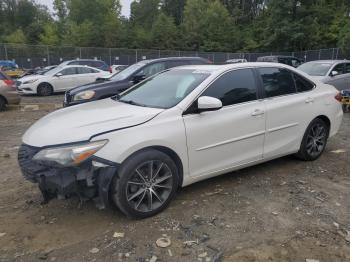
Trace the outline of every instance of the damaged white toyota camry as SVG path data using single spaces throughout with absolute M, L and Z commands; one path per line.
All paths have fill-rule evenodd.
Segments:
M 149 217 L 163 210 L 173 198 L 178 188 L 208 178 L 286 155 L 293 154 L 308 161 L 317 159 L 325 149 L 328 138 L 337 132 L 342 120 L 342 110 L 338 91 L 332 86 L 311 80 L 307 75 L 286 65 L 269 63 L 246 63 L 220 66 L 213 65 L 180 67 L 167 70 L 140 83 L 118 96 L 69 108 L 61 109 L 46 116 L 34 124 L 24 135 L 18 158 L 24 177 L 38 184 L 46 202 L 54 197 L 65 198 L 76 195 L 83 199 L 95 199 L 101 208 L 113 203 L 126 215 L 139 218 Z

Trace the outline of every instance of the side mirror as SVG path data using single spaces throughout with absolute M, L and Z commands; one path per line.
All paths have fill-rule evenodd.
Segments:
M 337 71 L 332 71 L 330 75 L 332 77 L 333 77 L 339 74 L 339 72 Z
M 212 97 L 207 96 L 203 96 L 198 98 L 198 110 L 199 112 L 212 111 L 218 110 L 222 108 L 222 103 L 219 99 Z
M 132 82 L 136 84 L 136 83 L 140 82 L 146 78 L 146 76 L 142 74 L 143 75 L 135 75 L 132 80 Z
M 62 73 L 58 73 L 54 76 L 59 77 L 63 76 L 63 74 Z
M 101 77 L 97 77 L 96 80 L 96 82 L 102 82 L 107 80 L 108 78 Z

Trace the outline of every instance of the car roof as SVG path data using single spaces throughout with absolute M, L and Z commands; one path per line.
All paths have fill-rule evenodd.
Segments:
M 350 62 L 350 60 L 313 60 L 315 61 L 310 61 L 306 63 L 331 63 L 333 64 L 346 62 Z
M 207 59 L 200 57 L 163 57 L 165 58 L 151 59 L 141 60 L 137 62 L 142 62 L 146 64 L 149 63 L 156 62 L 167 61 L 186 60 L 201 60 L 203 61 Z
M 65 65 L 61 66 L 57 66 L 56 68 L 67 69 L 65 68 L 79 67 L 88 68 L 97 70 L 101 71 L 100 69 L 93 67 L 85 65 Z
M 280 55 L 271 55 L 269 56 L 262 56 L 257 58 L 298 58 L 294 56 Z
M 232 69 L 246 68 L 263 67 L 280 67 L 292 69 L 294 70 L 294 68 L 290 66 L 283 64 L 279 63 L 263 62 L 248 62 L 244 63 L 227 64 L 219 65 L 211 65 L 213 64 L 205 65 L 186 65 L 178 67 L 172 68 L 175 69 L 180 69 L 178 68 L 185 69 L 200 70 L 212 72 L 212 73 L 226 71 Z

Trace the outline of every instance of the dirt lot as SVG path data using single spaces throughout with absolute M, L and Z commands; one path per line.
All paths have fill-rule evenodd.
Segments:
M 46 205 L 40 205 L 41 197 L 36 185 L 31 184 L 22 178 L 17 162 L 17 151 L 21 141 L 21 136 L 32 123 L 53 109 L 41 108 L 34 111 L 23 111 L 13 108 L 0 114 L 0 261 L 156 261 L 210 261 L 305 261 L 312 259 L 323 261 L 350 261 L 350 114 L 345 115 L 340 133 L 330 140 L 325 153 L 320 159 L 314 162 L 302 162 L 291 157 L 287 157 L 195 184 L 181 190 L 168 209 L 157 216 L 144 220 L 129 220 L 116 210 L 98 210 L 91 201 L 80 205 L 76 198 L 66 201 L 54 200 Z M 161 248 L 156 245 L 156 240 L 162 237 L 171 239 L 170 247 Z M 25 97 L 24 103 L 38 103 L 44 100 L 36 97 Z M 62 96 L 55 96 L 49 99 L 51 103 L 62 103 Z M 117 237 L 113 236 L 115 232 L 124 233 Z

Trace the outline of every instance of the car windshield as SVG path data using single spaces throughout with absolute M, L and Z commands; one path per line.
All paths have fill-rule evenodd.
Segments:
M 190 69 L 171 69 L 173 70 L 166 71 L 155 76 L 149 78 L 125 92 L 118 97 L 119 101 L 122 102 L 142 106 L 167 109 L 176 105 L 181 101 L 211 74 L 206 71 Z
M 325 76 L 331 67 L 332 65 L 332 63 L 310 62 L 308 63 L 306 63 L 299 66 L 298 69 L 312 76 Z
M 113 75 L 110 79 L 110 80 L 114 81 L 118 81 L 123 80 L 127 78 L 138 70 L 146 64 L 144 63 L 137 63 L 130 66 L 118 73 Z
M 50 69 L 41 73 L 41 75 L 46 75 L 50 76 L 55 74 L 62 70 L 63 68 L 63 66 L 58 66 L 52 69 Z

